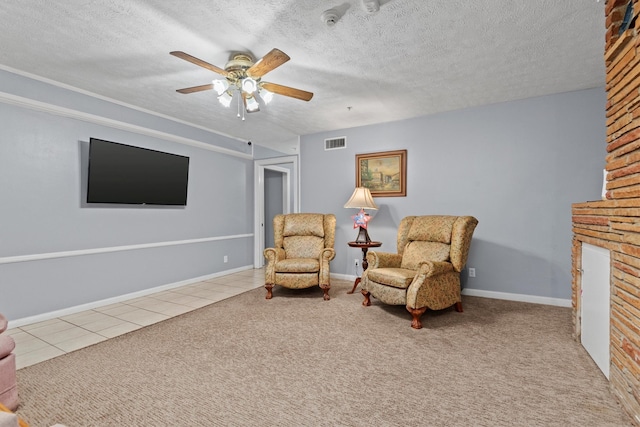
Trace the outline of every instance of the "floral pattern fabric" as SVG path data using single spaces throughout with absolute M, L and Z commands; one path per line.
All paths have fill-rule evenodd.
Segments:
M 283 286 L 287 288 L 294 289 L 301 289 L 319 285 L 319 278 L 318 273 L 298 273 L 294 274 L 282 273 L 276 273 L 275 284 Z
M 317 273 L 320 269 L 319 260 L 311 258 L 289 258 L 282 260 L 278 261 L 275 266 L 276 271 L 282 273 L 299 273 L 310 272 Z
M 415 270 L 400 268 L 377 268 L 366 271 L 368 280 L 385 285 L 403 289 L 405 289 L 410 285 L 414 278 L 416 273 Z
M 384 285 L 371 281 L 369 281 L 367 285 L 363 285 L 362 289 L 367 291 L 376 298 L 385 304 L 396 305 L 405 305 L 407 289 L 402 289 Z
M 265 276 L 265 285 L 279 285 L 294 289 L 310 287 L 318 285 L 324 289 L 330 288 L 330 262 L 335 256 L 334 244 L 336 219 L 334 214 L 317 214 L 297 213 L 276 215 L 273 220 L 274 232 L 274 247 L 265 249 L 264 254 L 267 261 Z
M 450 245 L 444 243 L 424 241 L 410 241 L 406 247 L 402 259 L 401 267 L 406 269 L 417 270 L 422 262 L 429 261 L 448 261 L 450 254 Z
M 433 310 L 446 308 L 460 301 L 460 273 L 466 262 L 474 230 L 478 223 L 477 219 L 471 216 L 412 216 L 403 218 L 398 229 L 398 254 L 370 251 L 366 254 L 370 266 L 362 275 L 362 289 L 386 304 L 405 305 L 409 308 L 416 309 L 426 307 Z
M 461 272 L 466 263 L 473 233 L 478 223 L 477 219 L 471 216 L 464 216 L 458 218 L 454 224 L 452 232 L 451 252 L 450 257 L 452 263 L 457 272 Z
M 324 247 L 324 239 L 319 237 L 311 236 L 288 236 L 283 238 L 283 246 L 287 259 L 292 258 L 313 258 L 318 259 Z
M 311 236 L 324 237 L 325 233 L 324 224 L 324 215 L 320 214 L 298 213 L 294 214 L 288 214 L 284 217 L 283 236 Z
M 451 243 L 453 225 L 458 217 L 450 216 L 434 215 L 436 216 L 425 216 L 415 217 L 408 234 L 408 240 L 413 241 L 424 241 L 445 243 L 447 244 Z
M 460 293 L 459 274 L 451 273 L 439 276 L 438 280 L 431 282 L 430 286 L 416 287 L 407 291 L 407 297 L 406 306 L 412 308 L 417 308 L 426 307 L 432 310 L 440 310 L 451 306 L 461 301 Z
M 389 252 L 368 251 L 367 255 L 368 269 L 385 268 L 400 268 L 402 260 L 402 256 L 398 254 L 388 253 Z

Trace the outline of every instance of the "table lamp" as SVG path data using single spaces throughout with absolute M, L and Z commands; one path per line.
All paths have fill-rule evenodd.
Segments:
M 359 233 L 355 242 L 358 243 L 367 243 L 372 242 L 367 231 L 367 224 L 371 217 L 364 211 L 365 208 L 377 210 L 378 208 L 374 201 L 369 189 L 365 187 L 357 187 L 354 191 L 351 197 L 344 206 L 346 208 L 355 208 L 360 209 L 360 212 L 352 216 L 354 223 L 354 228 L 359 228 Z

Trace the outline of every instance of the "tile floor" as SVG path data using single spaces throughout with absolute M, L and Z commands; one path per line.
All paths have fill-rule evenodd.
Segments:
M 9 329 L 5 332 L 12 336 L 16 343 L 16 361 L 18 369 L 35 364 L 143 327 L 196 309 L 264 285 L 264 269 L 251 269 L 168 290 L 54 319 Z

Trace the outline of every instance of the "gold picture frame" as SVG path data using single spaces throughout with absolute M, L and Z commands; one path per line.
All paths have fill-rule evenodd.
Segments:
M 407 150 L 396 150 L 392 151 L 362 154 L 356 154 L 356 187 L 364 187 L 368 188 L 374 197 L 406 197 L 406 169 Z

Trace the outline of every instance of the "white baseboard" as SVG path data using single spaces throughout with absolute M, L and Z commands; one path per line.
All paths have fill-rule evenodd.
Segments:
M 572 307 L 571 299 L 565 299 L 545 297 L 520 294 L 499 292 L 465 288 L 462 291 L 462 295 L 473 296 L 489 298 L 531 303 L 564 307 Z M 355 280 L 357 276 L 331 273 L 331 278 L 353 281 Z
M 359 276 L 351 275 L 339 274 L 331 273 L 330 276 L 333 280 L 333 278 L 343 280 L 355 281 L 355 279 Z
M 88 303 L 66 308 L 49 312 L 14 320 L 8 322 L 8 328 L 14 328 L 65 316 L 128 300 L 179 287 L 206 280 L 231 274 L 246 270 L 253 269 L 253 265 L 249 265 L 189 279 L 139 291 Z
M 565 299 L 545 297 L 521 294 L 508 293 L 466 288 L 462 290 L 462 295 L 482 297 L 496 299 L 524 302 L 547 305 L 566 307 L 572 307 L 571 299 Z

